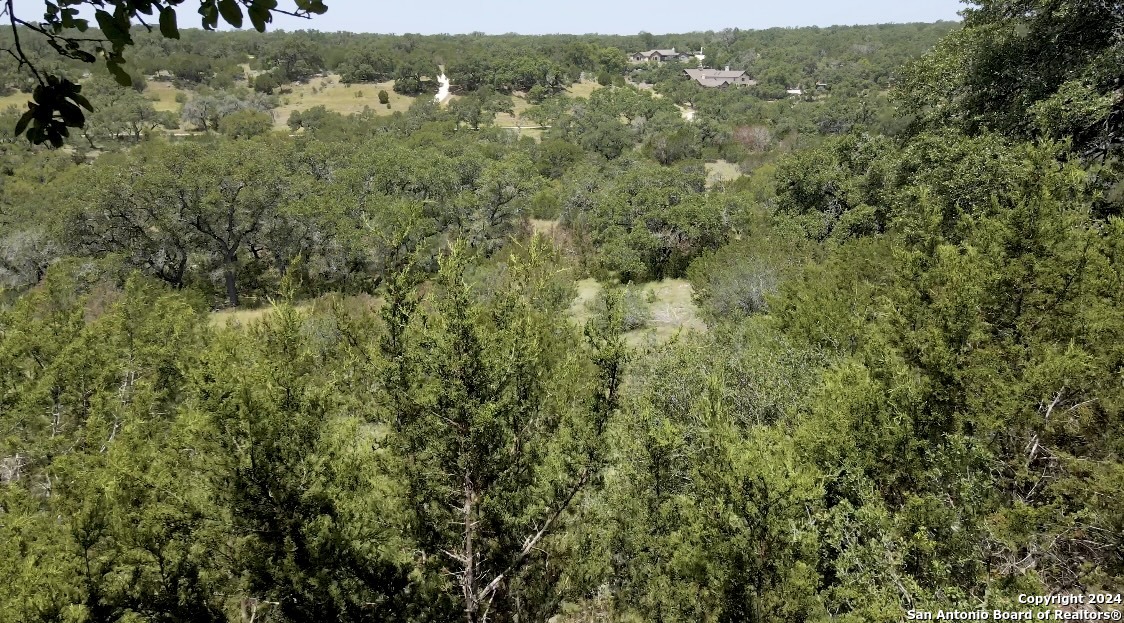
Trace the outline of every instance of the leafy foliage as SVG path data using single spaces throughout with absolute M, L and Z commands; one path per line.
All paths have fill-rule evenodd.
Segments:
M 1124 21 L 1124 12 L 1114 3 L 1081 0 L 1062 2 L 1014 2 L 1003 0 L 976 1 L 964 13 L 964 29 L 942 41 L 935 51 L 912 64 L 902 88 L 903 100 L 925 123 L 955 126 L 971 133 L 985 127 L 1018 138 L 1047 137 L 1057 139 L 1071 139 L 1079 152 L 1107 154 L 1119 143 L 1120 104 L 1116 67 L 1121 53 L 1118 31 Z
M 165 38 L 176 39 L 180 38 L 176 8 L 185 0 L 115 0 L 108 3 L 86 0 L 61 0 L 45 3 L 43 22 L 33 23 L 17 17 L 10 0 L 5 5 L 15 39 L 16 56 L 21 66 L 28 66 L 38 83 L 29 108 L 17 126 L 17 135 L 27 132 L 27 137 L 34 145 L 48 142 L 55 147 L 61 147 L 71 128 L 84 128 L 85 116 L 81 109 L 93 110 L 88 100 L 80 94 L 81 87 L 54 74 L 41 75 L 20 45 L 18 25 L 42 35 L 54 50 L 64 57 L 88 63 L 96 62 L 99 56 L 104 59 L 106 68 L 120 85 L 129 86 L 134 80 L 123 67 L 125 47 L 135 44 L 131 32 L 134 19 L 144 24 L 143 15 L 151 16 L 157 12 L 160 33 Z M 320 0 L 296 0 L 294 10 L 280 9 L 276 0 L 200 0 L 199 12 L 204 30 L 216 30 L 220 19 L 236 28 L 241 28 L 246 14 L 255 29 L 262 33 L 276 11 L 305 17 L 326 12 L 327 6 Z M 89 29 L 88 21 L 78 17 L 81 6 L 93 6 L 100 37 L 85 37 L 73 34 L 73 30 L 83 33 Z M 296 71 L 294 61 L 284 64 L 286 70 Z
M 196 87 L 191 124 L 221 129 L 182 141 L 143 136 L 160 117 L 139 90 L 117 91 L 102 74 L 83 83 L 91 101 L 121 104 L 90 115 L 86 138 L 121 148 L 95 156 L 0 143 L 0 543 L 0 619 L 19 621 L 691 621 L 900 621 L 908 610 L 1022 609 L 1018 595 L 1112 591 L 1124 578 L 1121 504 L 1124 409 L 1124 226 L 1118 212 L 1120 168 L 1111 143 L 1115 92 L 1089 77 L 1107 69 L 1113 43 L 1079 11 L 1104 9 L 1076 3 L 980 3 L 934 53 L 908 70 L 900 93 L 914 118 L 896 117 L 878 90 L 887 85 L 908 34 L 923 42 L 950 25 L 822 29 L 814 51 L 794 52 L 806 30 L 569 38 L 395 37 L 294 33 L 267 40 L 187 32 L 171 47 L 200 82 L 231 81 L 230 58 L 287 80 L 345 66 L 356 81 L 401 73 L 400 89 L 422 92 L 443 61 L 481 83 L 444 106 L 420 96 L 406 112 L 301 110 L 288 117 L 293 134 L 269 132 L 274 101 L 240 87 Z M 663 95 L 619 82 L 627 68 L 618 45 L 651 48 L 666 42 L 733 64 L 752 63 L 763 88 L 701 91 L 673 63 L 631 70 Z M 693 294 L 700 314 L 674 334 L 656 297 L 670 289 Z M 566 76 L 595 71 L 606 78 L 587 98 L 555 92 L 546 71 Z M 545 126 L 541 141 L 490 125 L 489 114 L 516 112 Z M 766 102 L 774 88 L 826 74 L 833 85 L 793 100 Z M 1088 33 L 1058 46 L 1072 72 L 1054 68 L 1046 38 Z M 1028 79 L 995 85 L 1012 65 Z M 1091 141 L 1079 128 L 1094 121 L 1106 133 Z M 706 174 L 715 168 L 745 174 L 729 182 Z M 647 342 L 626 331 L 654 325 Z M 532 109 L 514 106 L 527 85 Z M 136 46 L 163 40 L 136 32 Z

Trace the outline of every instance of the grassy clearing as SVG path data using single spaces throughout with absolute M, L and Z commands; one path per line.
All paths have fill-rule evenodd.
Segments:
M 497 113 L 492 124 L 497 127 L 508 128 L 518 137 L 527 136 L 541 142 L 543 129 L 528 127 L 537 125 L 537 123 L 529 119 L 522 118 L 522 114 L 532 106 L 521 96 L 514 94 L 511 98 L 513 107 L 513 114 L 507 113 Z M 454 94 L 449 96 L 441 105 L 447 107 L 463 96 Z
M 382 305 L 382 299 L 364 294 L 346 296 L 328 295 L 294 304 L 297 310 L 303 312 L 310 312 L 328 309 L 333 302 L 338 300 L 344 309 L 353 312 L 365 310 L 376 310 Z M 244 329 L 256 322 L 260 321 L 276 309 L 276 305 L 268 304 L 260 307 L 219 310 L 211 313 L 210 318 L 210 325 L 215 328 L 231 328 Z
M 529 137 L 533 139 L 537 142 L 541 142 L 544 132 L 542 129 L 513 129 L 510 131 L 514 134 L 516 138 L 525 137 Z
M 27 102 L 31 100 L 31 94 L 17 91 L 6 96 L 0 97 L 0 112 L 10 106 L 14 106 L 18 109 L 20 113 L 26 112 L 27 108 Z
M 640 286 L 641 299 L 648 302 L 650 318 L 646 327 L 625 334 L 626 342 L 635 347 L 667 341 L 681 331 L 691 331 L 706 332 L 706 326 L 698 316 L 698 309 L 693 300 L 693 291 L 690 283 L 682 279 L 666 279 L 658 282 L 650 282 Z M 592 315 L 592 309 L 604 285 L 593 279 L 584 279 L 577 283 L 578 293 L 570 308 L 570 315 L 577 324 L 584 324 Z
M 210 318 L 210 323 L 213 328 L 245 328 L 262 319 L 274 310 L 274 306 L 268 305 L 263 307 L 248 309 L 231 309 L 212 312 Z M 297 309 L 308 309 L 308 304 L 300 304 Z
M 182 93 L 190 97 L 187 91 L 181 89 L 177 89 L 174 85 L 168 82 L 163 82 L 151 81 L 147 83 L 144 95 L 153 101 L 154 108 L 158 111 L 178 112 L 182 105 L 175 101 L 177 94 Z
M 143 95 L 152 101 L 156 110 L 175 112 L 179 111 L 181 105 L 174 100 L 177 93 L 187 93 L 187 91 L 175 88 L 172 84 L 167 82 L 148 81 Z M 16 92 L 0 98 L 0 111 L 10 106 L 16 106 L 21 112 L 27 109 L 27 103 L 31 98 L 31 94 Z
M 304 110 L 322 105 L 329 110 L 346 115 L 362 112 L 365 107 L 369 107 L 377 115 L 390 115 L 396 112 L 406 112 L 415 98 L 398 94 L 393 91 L 394 82 L 352 84 L 350 87 L 341 83 L 337 74 L 330 74 L 322 78 L 315 78 L 304 84 L 293 84 L 286 86 L 293 92 L 280 95 L 282 105 L 274 110 L 275 128 L 286 128 L 289 117 L 293 111 Z M 385 90 L 389 96 L 390 109 L 378 101 L 379 90 Z
M 566 95 L 577 98 L 578 97 L 587 98 L 596 90 L 603 87 L 595 81 L 587 81 L 576 83 L 569 86 L 565 92 Z
M 649 306 L 651 317 L 646 328 L 631 332 L 626 335 L 626 340 L 634 346 L 655 342 L 660 343 L 667 341 L 681 331 L 688 332 L 692 331 L 705 332 L 707 327 L 698 316 L 698 309 L 693 300 L 693 289 L 688 281 L 681 279 L 666 279 L 662 281 L 647 283 L 642 286 L 642 297 L 650 301 Z
M 538 124 L 522 117 L 526 110 L 534 106 L 520 94 L 512 95 L 513 113 L 501 113 L 496 115 L 495 125 L 501 127 L 533 126 Z M 588 98 L 592 92 L 602 87 L 597 82 L 585 81 L 571 85 L 562 93 L 566 96 L 575 98 L 579 97 Z
M 511 127 L 530 126 L 537 125 L 537 123 L 528 119 L 522 118 L 523 113 L 532 106 L 523 96 L 517 95 L 513 95 L 511 98 L 513 106 L 513 113 L 497 113 L 494 124 L 500 127 Z
M 571 305 L 570 310 L 570 315 L 575 322 L 580 325 L 584 325 L 592 316 L 592 311 L 597 297 L 603 287 L 601 283 L 591 278 L 587 278 L 577 282 L 577 295 Z
M 625 340 L 630 346 L 639 347 L 666 342 L 682 331 L 706 332 L 707 327 L 698 316 L 698 309 L 694 303 L 692 286 L 684 279 L 667 279 L 657 282 L 651 282 L 638 286 L 641 300 L 647 302 L 650 319 L 645 327 L 625 334 Z M 215 311 L 210 314 L 210 325 L 217 329 L 244 329 L 263 319 L 276 308 L 270 304 L 259 307 Z M 569 309 L 569 314 L 574 324 L 583 325 L 592 317 L 597 299 L 605 285 L 590 277 L 576 282 L 577 293 Z M 376 310 L 381 306 L 381 298 L 364 295 L 338 297 L 344 309 L 353 311 Z M 331 295 L 296 304 L 296 310 L 308 312 L 326 309 L 335 296 Z M 531 226 L 538 231 L 551 225 L 553 221 L 534 221 Z
M 553 238 L 561 227 L 559 220 L 535 219 L 533 218 L 528 220 L 533 234 L 540 234 L 547 238 Z
M 709 188 L 718 183 L 732 181 L 742 177 L 742 173 L 739 166 L 735 163 L 731 163 L 724 160 L 719 160 L 712 163 L 706 163 L 705 166 L 707 173 L 706 187 Z

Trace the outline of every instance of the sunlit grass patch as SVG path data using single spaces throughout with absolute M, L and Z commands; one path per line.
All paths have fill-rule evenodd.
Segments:
M 743 174 L 738 164 L 729 162 L 724 160 L 719 160 L 714 162 L 709 162 L 705 164 L 707 175 L 706 185 L 708 188 L 718 183 L 733 181 L 741 177 Z
M 600 84 L 595 81 L 590 81 L 585 81 L 573 84 L 567 87 L 565 94 L 575 98 L 578 97 L 588 98 L 595 90 L 602 88 Z
M 693 290 L 689 282 L 683 279 L 667 279 L 635 286 L 640 289 L 639 298 L 648 305 L 648 320 L 644 327 L 625 333 L 625 339 L 630 345 L 638 346 L 651 342 L 661 343 L 668 340 L 681 331 L 706 331 L 706 324 L 699 318 L 698 309 L 693 300 Z M 604 285 L 593 279 L 585 279 L 576 283 L 578 292 L 570 308 L 570 315 L 577 324 L 584 324 L 592 317 L 598 296 Z
M 190 96 L 187 91 L 176 88 L 171 82 L 155 81 L 150 81 L 147 82 L 143 95 L 152 101 L 154 108 L 158 111 L 178 112 L 181 108 L 182 104 L 176 101 L 177 94 L 183 94 L 190 99 Z
M 338 303 L 343 310 L 350 314 L 378 310 L 382 304 L 382 298 L 366 294 L 350 295 L 328 294 L 314 299 L 301 301 L 294 305 L 296 310 L 307 313 L 326 311 Z M 265 318 L 278 308 L 276 304 L 270 303 L 257 307 L 219 310 L 211 313 L 210 320 L 211 326 L 217 328 L 245 328 Z
M 211 313 L 210 320 L 212 327 L 219 328 L 226 328 L 230 327 L 243 328 L 263 319 L 276 308 L 272 305 L 266 305 L 261 307 L 248 309 L 240 308 L 215 311 Z M 308 305 L 298 305 L 298 308 L 307 309 Z
M 303 84 L 293 84 L 285 86 L 292 92 L 279 95 L 282 104 L 274 110 L 275 127 L 282 128 L 287 127 L 288 120 L 293 111 L 301 111 L 323 105 L 326 109 L 346 115 L 360 113 L 367 106 L 376 114 L 385 115 L 407 111 L 415 98 L 399 94 L 393 91 L 394 81 L 378 83 L 358 83 L 348 86 L 340 82 L 338 74 L 329 74 L 321 78 L 314 78 Z M 385 90 L 388 94 L 390 107 L 379 103 L 378 93 Z M 418 97 L 432 97 L 427 94 L 423 94 Z

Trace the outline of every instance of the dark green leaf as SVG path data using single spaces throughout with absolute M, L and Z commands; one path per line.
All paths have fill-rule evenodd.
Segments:
M 107 61 L 106 65 L 108 69 L 113 76 L 115 80 L 119 85 L 127 87 L 132 85 L 132 80 L 128 73 L 122 68 L 118 62 L 114 61 Z
M 79 93 L 75 92 L 68 96 L 76 103 L 84 108 L 89 111 L 93 111 L 93 108 L 91 104 L 87 99 Z
M 35 115 L 36 111 L 35 108 L 31 108 L 21 116 L 15 128 L 14 133 L 17 136 L 22 135 Z
M 129 30 L 129 24 L 127 16 L 124 16 L 120 19 L 103 10 L 96 10 L 95 17 L 106 38 L 112 43 L 115 50 L 123 49 L 123 46 L 132 44 L 133 43 Z
M 217 26 L 219 16 L 217 6 L 215 0 L 203 0 L 200 5 L 198 12 L 202 17 L 202 25 L 205 30 L 214 30 Z
M 83 127 L 85 119 L 84 115 L 79 107 L 67 101 L 64 100 L 59 103 L 58 111 L 63 121 L 67 126 L 74 127 Z
M 296 0 L 296 4 L 300 10 L 315 14 L 324 14 L 327 10 L 327 6 L 320 0 Z
M 261 8 L 255 3 L 254 5 L 250 6 L 248 11 L 250 20 L 254 28 L 259 32 L 265 32 L 266 24 L 271 21 L 272 16 L 269 10 Z
M 171 39 L 179 39 L 180 35 L 177 23 L 177 15 L 174 9 L 170 7 L 165 7 L 160 11 L 159 20 L 159 26 L 162 36 Z
M 49 45 L 55 49 L 60 55 L 67 56 L 69 55 L 69 51 L 63 46 L 58 42 L 52 39 L 48 39 L 47 41 Z
M 218 5 L 218 9 L 225 21 L 236 28 L 241 28 L 243 21 L 243 14 L 240 4 L 235 0 L 219 0 Z
M 99 27 L 103 32 L 108 40 L 115 42 L 121 39 L 121 35 L 116 22 L 111 14 L 103 10 L 97 10 L 95 13 L 95 18 L 98 23 Z

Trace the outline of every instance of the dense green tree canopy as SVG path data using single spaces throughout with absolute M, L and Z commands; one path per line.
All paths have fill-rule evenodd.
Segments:
M 662 622 L 906 621 L 910 611 L 1028 610 L 1019 595 L 1115 594 L 1124 581 L 1124 385 L 1124 237 L 1112 70 L 1116 5 L 1063 2 L 973 2 L 963 28 L 939 24 L 622 36 L 392 36 L 337 33 L 133 33 L 146 79 L 122 90 L 101 70 L 80 80 L 97 109 L 74 148 L 55 151 L 0 139 L 0 578 L 0 621 L 125 623 L 273 621 Z M 703 89 L 675 64 L 627 64 L 623 52 L 663 46 L 704 50 L 710 60 L 753 68 L 759 87 Z M 429 91 L 442 65 L 454 78 L 452 100 L 437 104 Z M 361 81 L 399 78 L 384 103 Z M 57 57 L 42 37 L 28 35 L 25 52 Z M 899 72 L 899 65 L 948 34 L 928 55 Z M 779 89 L 826 82 L 793 97 Z M 1119 606 L 1082 605 L 1082 615 Z
M 943 40 L 935 51 L 912 64 L 903 83 L 904 101 L 927 124 L 959 127 L 970 132 L 985 128 L 1021 138 L 1070 139 L 1081 153 L 1107 155 L 1120 141 L 1121 106 L 1119 64 L 1122 52 L 1119 33 L 1124 21 L 1124 10 L 1116 3 L 1096 0 L 1040 1 L 985 0 L 971 3 L 964 13 L 964 28 Z

